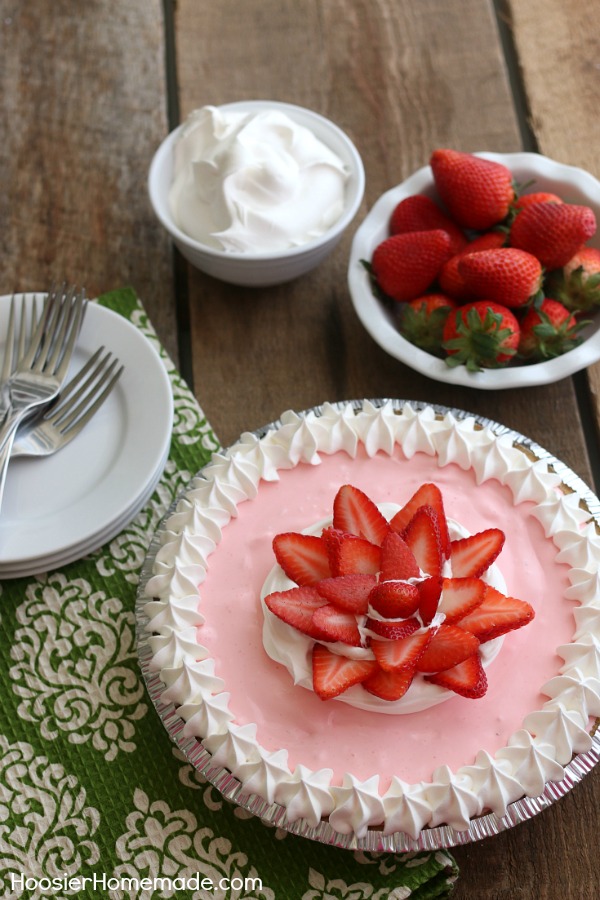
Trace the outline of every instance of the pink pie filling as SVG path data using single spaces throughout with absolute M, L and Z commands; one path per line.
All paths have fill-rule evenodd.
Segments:
M 532 503 L 513 504 L 511 491 L 494 480 L 477 485 L 472 471 L 466 472 L 454 464 L 438 469 L 434 458 L 420 452 L 407 461 L 398 447 L 394 458 L 380 453 L 369 459 L 363 451 L 354 460 L 343 453 L 323 457 L 320 466 L 302 465 L 280 472 L 280 482 L 261 483 L 257 498 L 239 505 L 239 516 L 224 529 L 222 540 L 210 558 L 205 582 L 201 585 L 201 611 L 207 623 L 198 629 L 198 639 L 215 660 L 215 668 L 231 695 L 230 708 L 238 724 L 256 722 L 258 742 L 269 751 L 287 748 L 291 771 L 299 762 L 312 769 L 333 768 L 335 784 L 349 771 L 361 780 L 379 773 L 381 790 L 385 790 L 393 774 L 408 782 L 429 780 L 437 766 L 448 765 L 453 769 L 472 763 L 479 749 L 494 754 L 520 726 L 526 713 L 541 707 L 545 699 L 539 688 L 557 672 L 562 662 L 555 647 L 571 640 L 573 631 L 572 603 L 564 599 L 568 567 L 555 562 L 557 550 L 531 513 Z M 358 710 L 338 701 L 321 701 L 313 692 L 294 685 L 287 669 L 269 659 L 262 645 L 262 615 L 259 598 L 263 581 L 275 563 L 271 544 L 275 533 L 302 530 L 331 514 L 333 498 L 341 484 L 352 483 L 377 502 L 404 503 L 424 481 L 435 481 L 442 491 L 447 515 L 461 523 L 471 534 L 491 526 L 503 528 L 507 540 L 498 560 L 509 594 L 531 602 L 537 614 L 532 623 L 506 636 L 500 654 L 487 670 L 489 689 L 483 699 L 471 700 L 457 696 L 429 710 L 411 714 L 387 715 Z

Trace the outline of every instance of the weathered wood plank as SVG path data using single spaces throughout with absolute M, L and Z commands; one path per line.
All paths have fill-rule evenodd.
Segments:
M 53 280 L 63 278 L 86 286 L 89 295 L 128 284 L 138 290 L 162 338 L 174 356 L 177 350 L 171 281 L 171 252 L 169 242 L 153 217 L 147 197 L 146 180 L 151 156 L 167 130 L 162 7 L 159 0 L 134 0 L 125 4 L 102 2 L 78 5 L 50 0 L 30 0 L 17 4 L 1 0 L 0 108 L 4 125 L 0 149 L 3 292 L 46 289 Z

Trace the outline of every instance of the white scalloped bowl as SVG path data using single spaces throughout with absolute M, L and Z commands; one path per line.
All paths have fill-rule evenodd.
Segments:
M 554 359 L 539 363 L 515 365 L 499 369 L 488 369 L 472 374 L 463 366 L 451 368 L 446 363 L 410 343 L 397 331 L 392 300 L 387 306 L 373 291 L 369 275 L 361 260 L 370 260 L 377 245 L 389 235 L 388 227 L 392 211 L 399 202 L 410 195 L 422 193 L 435 198 L 436 194 L 430 166 L 424 166 L 401 184 L 382 195 L 358 228 L 352 244 L 348 273 L 349 288 L 356 312 L 365 329 L 386 352 L 415 370 L 435 380 L 482 389 L 500 389 L 535 386 L 555 382 L 600 361 L 600 312 L 595 315 L 592 324 L 586 327 L 584 342 L 576 348 Z M 556 193 L 568 202 L 590 206 L 594 211 L 599 223 L 599 229 L 588 244 L 600 248 L 600 182 L 585 170 L 559 163 L 539 154 L 527 153 L 499 154 L 482 152 L 475 155 L 502 163 L 510 169 L 517 183 L 528 184 L 527 192 L 544 191 Z
M 220 280 L 241 286 L 262 287 L 287 282 L 308 272 L 318 265 L 333 251 L 357 212 L 363 198 L 365 181 L 364 168 L 360 155 L 349 137 L 333 122 L 310 110 L 286 103 L 257 100 L 223 104 L 220 109 L 251 112 L 267 109 L 276 109 L 288 115 L 292 120 L 309 129 L 327 146 L 341 158 L 348 168 L 350 175 L 346 186 L 345 207 L 339 219 L 322 235 L 300 246 L 285 250 L 257 253 L 230 252 L 209 247 L 188 236 L 175 224 L 169 207 L 168 196 L 173 174 L 173 150 L 183 125 L 171 132 L 158 148 L 151 163 L 148 180 L 148 191 L 155 214 L 181 253 L 193 266 Z

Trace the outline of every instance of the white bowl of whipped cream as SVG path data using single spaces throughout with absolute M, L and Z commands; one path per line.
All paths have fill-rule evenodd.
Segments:
M 185 122 L 168 135 L 158 149 L 151 164 L 148 182 L 150 199 L 156 215 L 183 256 L 197 268 L 214 277 L 233 284 L 260 287 L 287 282 L 313 269 L 334 249 L 357 212 L 363 198 L 365 178 L 361 157 L 349 137 L 334 123 L 315 112 L 286 103 L 256 100 L 204 107 L 191 113 Z

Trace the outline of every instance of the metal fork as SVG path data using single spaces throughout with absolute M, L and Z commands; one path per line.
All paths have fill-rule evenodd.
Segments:
M 28 335 L 33 335 L 38 322 L 36 298 L 33 299 L 30 305 L 30 324 L 28 329 L 27 323 L 26 304 L 22 301 L 18 327 L 15 325 L 15 318 L 16 298 L 13 293 L 11 300 L 2 368 L 0 372 L 0 423 L 4 421 L 11 405 L 8 381 L 14 370 L 18 361 L 24 356 L 26 347 L 28 343 Z M 14 335 L 18 328 L 18 335 Z
M 84 313 L 86 303 L 83 292 L 75 293 L 73 289 L 67 291 L 63 289 L 50 293 L 40 320 L 33 334 L 26 352 L 18 361 L 15 369 L 7 382 L 10 407 L 0 429 L 0 452 L 20 423 L 36 407 L 49 403 L 57 396 L 66 375 Z

